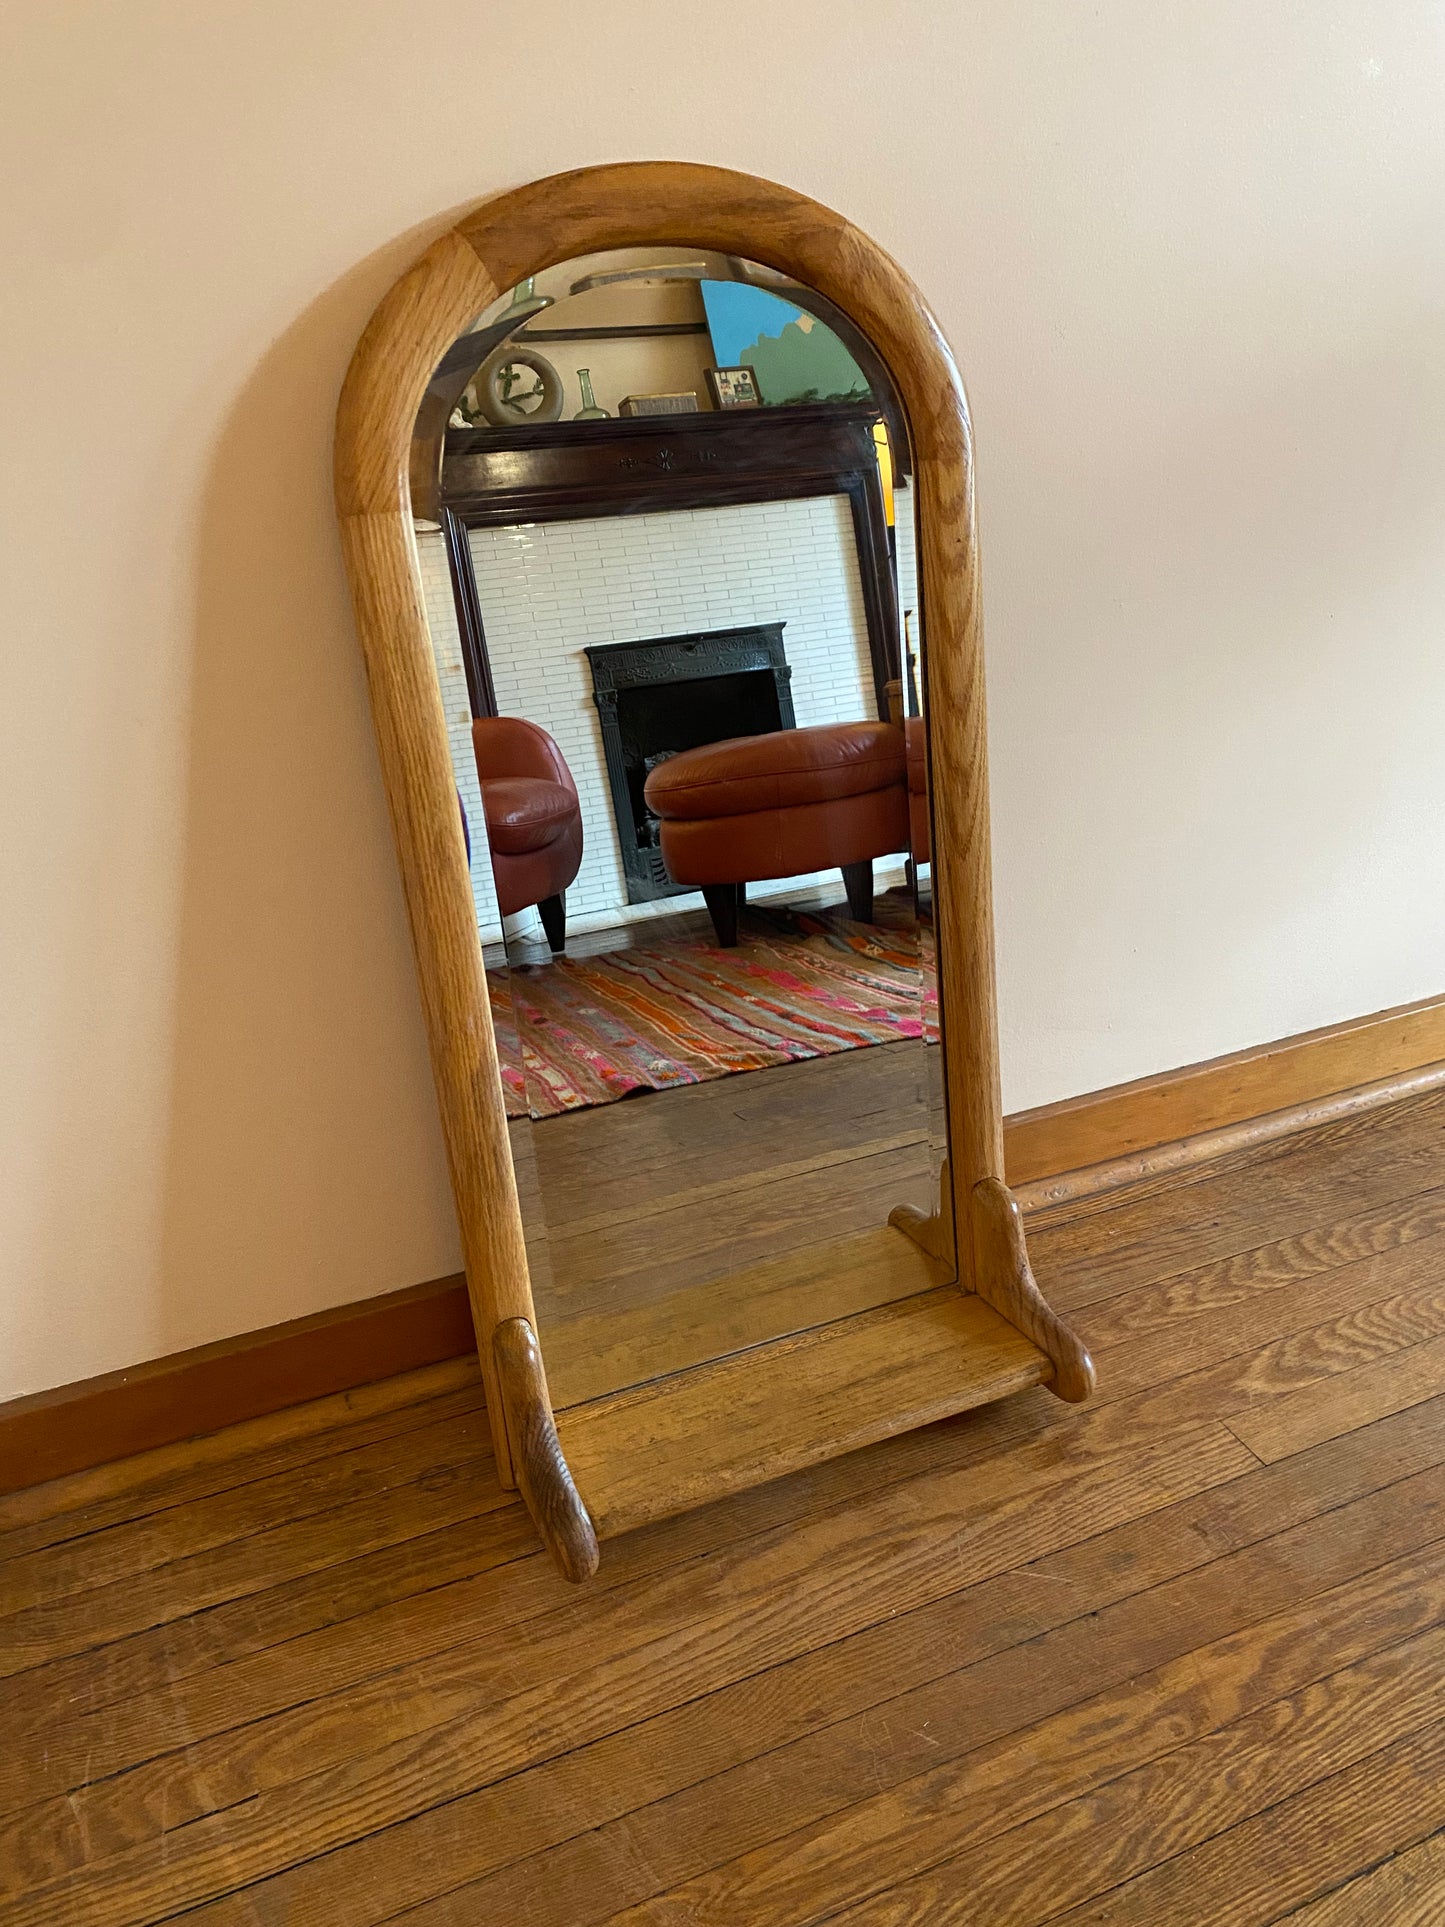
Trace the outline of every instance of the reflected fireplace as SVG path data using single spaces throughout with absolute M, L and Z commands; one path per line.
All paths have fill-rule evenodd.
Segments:
M 690 892 L 669 880 L 659 851 L 657 821 L 643 799 L 646 779 L 657 764 L 685 750 L 737 736 L 759 734 L 795 727 L 790 668 L 784 655 L 782 622 L 587 647 L 629 902 L 638 903 Z

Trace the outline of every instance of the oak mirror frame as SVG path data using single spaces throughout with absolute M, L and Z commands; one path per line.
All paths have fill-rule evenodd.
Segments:
M 595 166 L 542 180 L 482 203 L 433 244 L 382 300 L 361 338 L 340 396 L 335 449 L 336 499 L 417 963 L 496 1459 L 503 1484 L 518 1487 L 558 1567 L 574 1581 L 597 1570 L 598 1540 L 1039 1383 L 1071 1402 L 1090 1395 L 1094 1368 L 1076 1335 L 1051 1311 L 1031 1275 L 1020 1212 L 1004 1181 L 994 970 L 985 725 L 970 427 L 964 392 L 950 351 L 918 291 L 882 249 L 838 214 L 778 184 L 726 170 L 676 162 Z M 554 1413 L 534 1307 L 473 894 L 412 522 L 429 477 L 412 469 L 429 383 L 452 343 L 508 289 L 572 257 L 655 244 L 744 256 L 808 285 L 845 316 L 887 369 L 912 451 L 926 636 L 933 879 L 948 1147 L 936 1211 L 900 1206 L 882 1232 L 919 1272 L 912 1294 Z

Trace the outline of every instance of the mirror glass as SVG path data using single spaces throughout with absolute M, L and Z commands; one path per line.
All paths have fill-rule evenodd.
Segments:
M 681 247 L 577 258 L 526 281 L 479 318 L 438 367 L 419 420 L 412 468 L 417 540 L 471 869 L 549 1388 L 558 1409 L 946 1282 L 888 1217 L 895 1206 L 935 1209 L 944 1146 L 925 749 L 926 665 L 907 432 L 886 370 L 850 321 L 814 292 L 752 262 Z

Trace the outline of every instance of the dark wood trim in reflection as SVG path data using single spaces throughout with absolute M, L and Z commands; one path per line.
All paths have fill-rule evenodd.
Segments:
M 709 331 L 706 321 L 689 322 L 561 328 L 542 328 L 529 326 L 517 332 L 512 338 L 518 342 L 551 342 L 636 339 L 705 335 Z
M 850 505 L 878 714 L 887 715 L 886 685 L 901 673 L 897 593 L 873 429 L 881 415 L 871 402 L 494 429 L 452 430 L 447 434 L 442 475 L 442 514 L 469 528 L 706 508 L 844 494 Z M 453 536 L 448 547 L 454 570 L 470 578 L 457 597 L 460 624 L 475 638 L 478 689 L 492 688 L 468 543 Z
M 491 717 L 499 714 L 466 526 L 452 510 L 443 505 L 441 515 L 464 667 L 473 717 Z

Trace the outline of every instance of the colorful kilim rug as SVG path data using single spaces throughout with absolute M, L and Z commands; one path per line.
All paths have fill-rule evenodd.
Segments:
M 931 964 L 931 931 L 920 935 L 907 904 L 893 893 L 879 899 L 877 926 L 852 922 L 843 911 L 800 913 L 748 907 L 738 947 L 725 950 L 700 941 L 673 941 L 487 973 L 509 1117 L 545 1118 L 627 1097 L 921 1035 L 937 1040 Z

